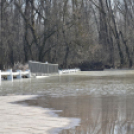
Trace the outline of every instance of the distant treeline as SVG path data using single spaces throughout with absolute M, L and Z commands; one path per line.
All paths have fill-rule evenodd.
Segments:
M 61 68 L 66 68 L 79 67 L 83 70 L 92 70 L 94 69 L 99 70 L 105 68 L 132 68 L 134 65 L 134 0 L 1 0 L 0 3 L 0 69 L 5 69 L 14 66 L 14 64 L 19 62 L 23 64 L 28 62 L 28 60 L 34 60 L 43 62 L 47 61 L 51 63 L 58 63 Z

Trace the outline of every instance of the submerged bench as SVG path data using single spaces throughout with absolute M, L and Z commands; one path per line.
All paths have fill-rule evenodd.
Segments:
M 12 81 L 13 81 L 13 77 L 17 77 L 15 78 L 20 79 L 24 76 L 27 76 L 25 77 L 30 78 L 31 77 L 31 73 L 30 70 L 23 71 L 19 70 L 18 70 L 15 72 L 12 71 L 12 69 L 10 69 L 6 71 L 1 71 L 0 69 L 0 81 L 1 83 L 2 76 L 7 76 L 7 80 Z

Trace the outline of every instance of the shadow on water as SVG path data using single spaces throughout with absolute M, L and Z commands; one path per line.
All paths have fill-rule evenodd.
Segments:
M 59 134 L 134 134 L 134 81 L 133 77 L 109 77 L 91 78 L 83 76 L 64 76 L 62 77 L 57 77 L 50 79 L 46 79 L 45 82 L 43 80 L 33 81 L 29 84 L 25 84 L 25 90 L 22 90 L 20 94 L 25 91 L 25 94 L 30 94 L 43 95 L 30 100 L 21 101 L 16 103 L 25 104 L 31 106 L 35 106 L 52 109 L 53 111 L 59 111 L 55 113 L 63 117 L 76 118 L 76 119 L 80 118 L 81 120 L 80 124 L 70 128 L 62 130 Z M 19 94 L 19 92 L 14 91 L 13 93 Z M 31 88 L 28 91 L 27 86 Z

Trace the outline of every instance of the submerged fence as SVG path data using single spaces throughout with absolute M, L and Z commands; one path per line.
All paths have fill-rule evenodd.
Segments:
M 43 63 L 39 62 L 31 61 L 29 61 L 29 67 L 31 71 L 31 73 L 40 74 L 45 74 L 58 73 L 58 64 Z
M 13 82 L 14 77 L 15 78 L 19 79 L 23 78 L 24 75 L 25 77 L 30 78 L 31 77 L 31 73 L 30 70 L 23 71 L 19 70 L 15 71 L 17 72 L 12 72 L 12 69 L 10 69 L 6 71 L 1 71 L 0 69 L 0 85 L 1 83 L 2 78 L 3 80 L 6 79 Z

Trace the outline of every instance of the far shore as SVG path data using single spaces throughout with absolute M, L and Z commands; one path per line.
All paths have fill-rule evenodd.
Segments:
M 120 69 L 122 70 L 118 69 L 120 70 L 116 69 L 106 69 L 108 70 L 98 71 L 81 71 L 74 73 L 67 74 L 63 74 L 60 76 L 65 75 L 78 75 L 82 76 L 80 75 L 93 76 L 97 76 L 95 77 L 100 76 L 123 76 L 134 75 L 134 70 Z

